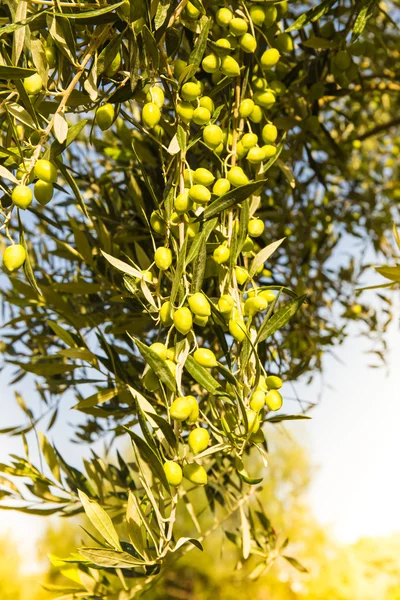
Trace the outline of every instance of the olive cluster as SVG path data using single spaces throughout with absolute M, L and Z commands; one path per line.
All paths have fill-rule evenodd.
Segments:
M 155 236 L 163 237 L 165 242 L 154 251 L 154 263 L 160 273 L 157 282 L 175 266 L 183 239 L 193 240 L 199 233 L 201 216 L 210 204 L 262 177 L 264 165 L 277 154 L 278 129 L 268 118 L 268 112 L 286 88 L 274 71 L 280 60 L 280 51 L 291 51 L 291 38 L 285 34 L 277 35 L 277 47 L 266 47 L 265 37 L 258 31 L 263 27 L 271 27 L 278 17 L 277 8 L 252 5 L 247 16 L 225 7 L 217 10 L 208 52 L 203 56 L 198 77 L 186 79 L 185 74 L 190 65 L 179 57 L 169 66 L 176 83 L 176 96 L 166 95 L 161 82 L 154 82 L 145 91 L 142 119 L 143 127 L 162 138 L 164 134 L 163 119 L 181 127 L 189 141 L 195 137 L 195 146 L 202 145 L 203 160 L 198 161 L 199 152 L 193 155 L 197 165 L 192 167 L 191 153 L 182 150 L 176 179 L 172 213 L 161 208 L 151 214 L 150 221 Z M 236 361 L 246 339 L 255 341 L 260 318 L 276 298 L 272 290 L 256 284 L 256 279 L 268 273 L 262 263 L 251 276 L 248 262 L 261 249 L 257 240 L 264 232 L 264 221 L 252 213 L 246 225 L 247 233 L 238 259 L 232 263 L 232 238 L 234 230 L 239 228 L 240 210 L 224 210 L 220 215 L 214 232 L 218 241 L 207 261 L 207 268 L 215 273 L 220 282 L 220 296 L 210 298 L 202 291 L 191 292 L 189 282 L 186 298 L 178 303 L 158 297 L 160 327 L 169 328 L 166 345 L 156 341 L 151 347 L 166 362 L 172 373 L 176 372 L 176 347 L 167 345 L 174 331 L 194 343 L 193 359 L 202 367 L 213 369 L 220 365 L 215 353 L 210 348 L 198 347 L 194 327 L 206 327 L 217 311 L 227 334 L 235 344 Z M 231 437 L 256 439 L 265 409 L 276 411 L 283 405 L 279 389 L 283 383 L 278 376 L 260 376 L 256 385 L 253 373 L 247 383 L 249 391 L 246 400 L 247 431 L 229 418 L 221 418 L 222 427 Z M 184 421 L 191 430 L 186 440 L 194 457 L 207 450 L 210 440 L 209 430 L 195 425 L 199 415 L 199 405 L 193 395 L 175 397 L 169 409 L 170 417 L 181 427 Z M 171 485 L 178 485 L 184 476 L 194 484 L 201 485 L 207 483 L 207 474 L 202 466 L 192 461 L 181 468 L 181 463 L 186 461 L 186 453 L 164 463 L 165 472 Z M 233 112 L 217 108 L 211 89 L 225 78 L 232 80 Z M 264 44 L 258 64 L 254 65 L 249 86 L 244 84 L 241 77 L 244 55 L 254 54 L 260 44 Z M 157 375 L 149 367 L 144 374 L 143 383 L 148 390 L 154 392 L 160 387 Z M 198 9 L 188 2 L 184 17 L 194 20 L 200 17 Z M 154 284 L 151 270 L 143 273 L 144 281 Z
M 36 161 L 33 171 L 32 176 L 24 169 L 17 170 L 17 178 L 22 182 L 15 186 L 11 194 L 12 206 L 25 210 L 32 204 L 34 194 L 36 200 L 43 206 L 50 202 L 53 196 L 54 190 L 53 184 L 57 181 L 57 170 L 53 163 L 45 159 L 40 159 Z M 10 272 L 15 271 L 23 265 L 26 259 L 26 249 L 20 244 L 13 244 L 6 248 L 3 257 L 3 264 Z M 26 181 L 28 179 L 36 179 L 33 193 Z M 36 75 L 32 75 L 29 80 Z

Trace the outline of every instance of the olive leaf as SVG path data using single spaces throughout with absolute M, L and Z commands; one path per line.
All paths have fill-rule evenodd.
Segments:
M 83 491 L 78 490 L 78 495 L 87 516 L 93 525 L 110 545 L 119 550 L 122 550 L 119 538 L 111 519 L 104 509 L 96 502 L 88 497 Z
M 264 186 L 267 180 L 263 179 L 237 187 L 218 198 L 214 200 L 209 205 L 199 217 L 197 217 L 197 220 L 208 220 L 222 212 L 231 208 L 237 204 L 245 200 Z

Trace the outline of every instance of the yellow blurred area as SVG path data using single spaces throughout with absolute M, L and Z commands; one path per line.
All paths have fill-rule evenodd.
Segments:
M 145 592 L 143 597 L 149 600 L 284 600 L 400 600 L 400 534 L 372 539 L 362 539 L 351 545 L 338 544 L 328 529 L 319 524 L 312 513 L 307 498 L 314 471 L 306 451 L 284 436 L 279 436 L 273 445 L 262 497 L 262 503 L 281 539 L 289 538 L 289 543 L 283 554 L 294 557 L 307 569 L 308 573 L 300 572 L 281 556 L 263 566 L 255 557 L 243 564 L 229 538 L 221 533 L 215 533 L 204 543 L 204 552 L 194 549 L 179 561 L 165 568 L 157 586 Z M 64 558 L 83 543 L 87 537 L 76 520 L 60 519 L 56 525 L 52 525 L 37 545 L 37 564 L 43 564 L 43 571 L 24 576 L 22 566 L 26 566 L 23 546 L 17 547 L 9 538 L 1 540 L 0 583 L 0 600 L 46 600 L 57 596 L 57 586 L 70 584 L 72 591 L 76 582 L 77 571 L 72 567 L 62 573 L 50 564 L 47 553 Z M 225 531 L 233 535 L 239 531 L 240 522 L 237 518 L 224 522 Z M 200 512 L 206 499 L 200 491 L 194 499 L 195 511 Z M 182 524 L 189 522 L 186 513 L 182 512 L 178 517 Z M 40 582 L 52 589 L 51 593 L 40 586 Z M 252 469 L 262 468 L 261 465 L 251 464 Z

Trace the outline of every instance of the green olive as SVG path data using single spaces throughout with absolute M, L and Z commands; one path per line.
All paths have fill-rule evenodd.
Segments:
M 26 253 L 25 249 L 22 245 L 18 244 L 13 244 L 5 249 L 3 256 L 3 263 L 7 270 L 11 272 L 17 270 L 22 266 L 26 259 Z
M 216 21 L 219 26 L 224 27 L 228 26 L 231 21 L 233 18 L 233 14 L 231 10 L 227 8 L 221 8 L 217 11 L 216 16 Z
M 163 468 L 167 480 L 169 485 L 174 486 L 179 486 L 182 481 L 183 475 L 182 470 L 179 464 L 173 461 L 168 461 L 164 463 Z
M 231 189 L 231 185 L 228 179 L 224 178 L 220 178 L 215 181 L 215 182 L 212 190 L 214 194 L 220 197 L 221 196 L 227 193 Z
M 242 118 L 246 118 L 250 116 L 251 113 L 254 108 L 254 101 L 251 99 L 245 99 L 240 103 L 239 108 L 239 114 Z
M 209 73 L 213 73 L 217 71 L 220 67 L 221 61 L 219 57 L 216 54 L 212 53 L 208 55 L 203 58 L 202 63 L 202 67 L 205 72 Z
M 28 95 L 35 95 L 39 93 L 42 89 L 43 85 L 43 83 L 42 79 L 38 73 L 36 73 L 28 77 L 23 80 L 23 85 Z
M 191 311 L 187 307 L 183 307 L 176 310 L 173 315 L 173 320 L 175 327 L 181 334 L 186 335 L 192 328 L 193 320 Z
M 149 102 L 144 105 L 142 112 L 142 119 L 145 126 L 150 129 L 156 126 L 159 122 L 161 118 L 161 112 L 159 106 L 153 102 Z
M 201 126 L 205 125 L 209 122 L 211 118 L 211 114 L 209 110 L 207 108 L 199 106 L 195 110 L 194 108 L 192 119 L 196 124 Z
M 188 303 L 191 311 L 196 315 L 204 317 L 207 317 L 211 315 L 211 310 L 210 303 L 202 292 L 197 292 L 190 297 L 189 296 Z
M 248 23 L 242 18 L 238 17 L 234 17 L 229 23 L 229 29 L 230 33 L 236 37 L 242 36 L 247 32 L 248 28 Z
M 193 357 L 197 363 L 205 367 L 216 367 L 218 363 L 215 354 L 211 350 L 204 348 L 199 348 L 194 352 Z
M 102 131 L 104 131 L 110 128 L 114 120 L 115 116 L 115 112 L 114 105 L 108 103 L 98 108 L 95 117 L 95 121 Z
M 212 124 L 204 127 L 203 132 L 203 139 L 206 144 L 211 148 L 215 149 L 220 145 L 223 139 L 223 133 L 221 128 L 218 125 Z
M 190 188 L 189 195 L 190 199 L 194 202 L 202 205 L 206 204 L 210 201 L 211 197 L 211 192 L 204 185 L 200 184 L 195 184 Z
M 180 91 L 180 94 L 183 99 L 183 100 L 191 102 L 195 100 L 200 96 L 201 92 L 201 88 L 199 84 L 197 83 L 192 82 L 188 82 L 184 84 L 183 85 Z
M 180 101 L 177 105 L 177 113 L 179 116 L 185 123 L 189 123 L 192 119 L 193 117 L 194 109 L 193 105 L 189 102 L 184 101 Z
M 154 261 L 157 267 L 161 270 L 167 270 L 171 266 L 173 257 L 172 256 L 172 251 L 168 248 L 160 247 L 156 249 L 154 256 Z
M 52 200 L 54 189 L 52 184 L 38 179 L 34 186 L 34 195 L 36 200 L 43 206 Z
M 185 478 L 189 480 L 192 483 L 196 485 L 206 485 L 208 480 L 207 473 L 203 467 L 194 463 L 190 464 L 184 465 L 183 473 Z
M 13 204 L 19 208 L 24 210 L 29 207 L 32 202 L 33 197 L 31 189 L 27 186 L 23 185 L 17 185 L 13 190 L 11 197 Z
M 236 187 L 247 184 L 248 182 L 248 178 L 241 167 L 236 166 L 231 168 L 227 175 L 227 177 L 232 186 Z
M 262 67 L 266 69 L 270 69 L 274 67 L 278 62 L 280 58 L 280 54 L 278 50 L 275 48 L 270 48 L 263 53 L 261 57 L 261 63 Z
M 50 161 L 43 159 L 39 159 L 36 163 L 34 169 L 34 173 L 37 178 L 48 183 L 55 183 L 57 180 L 57 172 L 56 168 Z
M 198 454 L 203 451 L 207 448 L 210 440 L 210 436 L 208 431 L 202 427 L 198 427 L 190 432 L 188 439 L 188 444 L 190 448 L 194 454 Z
M 237 61 L 231 56 L 227 55 L 222 58 L 220 70 L 225 76 L 232 77 L 237 77 L 240 73 L 240 67 Z
M 268 144 L 273 144 L 276 140 L 278 135 L 278 131 L 276 126 L 270 123 L 268 123 L 263 127 L 262 132 L 262 137 L 265 143 Z

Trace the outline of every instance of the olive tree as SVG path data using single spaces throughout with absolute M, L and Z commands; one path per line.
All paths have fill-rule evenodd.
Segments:
M 146 591 L 169 564 L 231 519 L 229 539 L 241 549 L 243 561 L 254 560 L 253 579 L 280 556 L 302 569 L 270 523 L 258 498 L 268 466 L 267 426 L 308 415 L 282 407 L 281 383 L 321 369 L 321 355 L 345 337 L 344 322 L 337 317 L 337 305 L 344 305 L 344 321 L 359 321 L 366 332 L 379 335 L 385 324 L 372 309 L 355 301 L 354 282 L 362 270 L 362 262 L 340 260 L 335 252 L 342 237 L 373 241 L 375 251 L 387 251 L 386 237 L 399 188 L 387 184 L 387 172 L 395 173 L 396 140 L 388 138 L 399 121 L 395 66 L 398 40 L 396 18 L 374 0 L 305 2 L 292 7 L 287 2 L 139 0 L 73 2 L 69 0 L 7 0 L 0 9 L 1 220 L 4 268 L 10 283 L 2 290 L 7 318 L 0 346 L 6 363 L 16 368 L 13 386 L 24 377 L 32 378 L 45 409 L 39 415 L 18 395 L 27 423 L 2 431 L 23 437 L 39 428 L 45 469 L 20 456 L 1 466 L 4 506 L 35 514 L 68 516 L 84 511 L 93 525 L 84 548 L 55 562 L 75 583 L 53 589 L 62 598 L 132 598 Z M 80 471 L 50 442 L 51 430 L 67 392 L 72 393 L 85 420 L 72 434 L 77 442 L 89 444 L 103 437 L 113 446 L 122 437 L 131 439 L 133 456 L 92 456 Z M 193 523 L 191 530 L 178 530 L 178 511 L 187 511 Z M 252 469 L 256 452 L 266 468 Z

